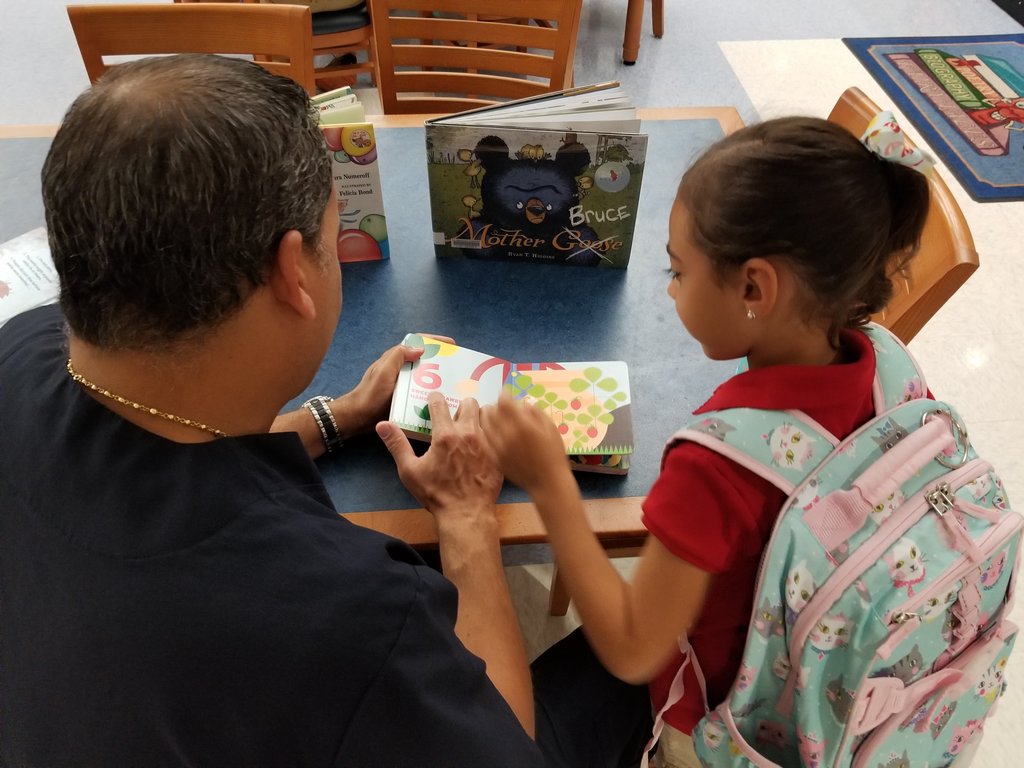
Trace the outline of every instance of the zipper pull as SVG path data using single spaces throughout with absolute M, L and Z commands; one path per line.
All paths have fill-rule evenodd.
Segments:
M 940 483 L 935 489 L 927 494 L 925 498 L 931 509 L 937 513 L 940 517 L 944 517 L 946 513 L 952 510 L 955 506 L 950 487 L 947 483 Z
M 920 615 L 916 612 L 900 611 L 895 611 L 890 619 L 890 624 L 901 625 L 912 619 L 919 619 Z
M 984 555 L 971 538 L 959 515 L 950 515 L 946 514 L 955 509 L 956 503 L 948 483 L 939 483 L 934 490 L 926 494 L 925 498 L 931 510 L 937 514 L 952 537 L 951 545 L 970 557 L 974 562 L 979 563 L 984 559 Z

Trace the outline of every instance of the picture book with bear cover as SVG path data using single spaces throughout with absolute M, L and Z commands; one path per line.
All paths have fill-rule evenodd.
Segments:
M 430 392 L 441 392 L 453 416 L 464 398 L 473 397 L 482 405 L 495 404 L 503 391 L 529 402 L 549 416 L 562 438 L 571 469 L 625 475 L 633 449 L 631 405 L 627 363 L 621 361 L 516 363 L 420 334 L 406 334 L 403 344 L 425 350 L 419 360 L 404 364 L 399 374 L 392 400 L 389 418 L 411 438 L 430 441 L 431 426 L 427 400 Z
M 627 267 L 632 244 L 647 148 L 647 136 L 640 132 L 640 121 L 626 94 L 615 81 L 542 95 L 428 120 L 425 124 L 427 169 L 435 250 L 438 257 L 531 261 L 582 266 Z

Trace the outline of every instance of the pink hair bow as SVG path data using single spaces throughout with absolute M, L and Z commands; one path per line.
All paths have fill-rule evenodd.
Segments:
M 933 159 L 923 151 L 908 145 L 903 132 L 891 111 L 881 111 L 870 122 L 861 138 L 862 143 L 873 153 L 884 160 L 907 166 L 927 175 L 935 164 Z

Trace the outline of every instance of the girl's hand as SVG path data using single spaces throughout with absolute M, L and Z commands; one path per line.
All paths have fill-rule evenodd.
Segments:
M 533 496 L 542 492 L 548 483 L 562 474 L 570 472 L 562 439 L 552 421 L 535 406 L 503 392 L 497 405 L 483 407 L 481 411 L 481 423 L 488 442 L 505 477 Z

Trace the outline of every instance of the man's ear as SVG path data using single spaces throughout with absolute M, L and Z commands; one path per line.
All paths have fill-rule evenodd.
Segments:
M 277 301 L 290 307 L 304 319 L 315 319 L 317 311 L 310 290 L 314 280 L 318 277 L 317 266 L 306 252 L 301 234 L 298 230 L 289 230 L 281 239 L 269 275 L 268 284 Z
M 779 274 L 776 266 L 770 259 L 759 257 L 748 259 L 742 266 L 740 271 L 741 287 L 744 303 L 757 317 L 765 317 L 776 305 L 779 295 Z

